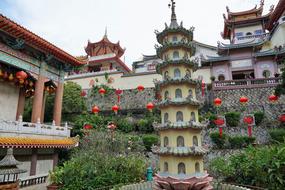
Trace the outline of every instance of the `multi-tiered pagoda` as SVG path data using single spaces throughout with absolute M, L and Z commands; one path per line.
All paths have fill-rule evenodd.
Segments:
M 156 32 L 157 38 L 160 46 L 156 46 L 158 57 L 164 61 L 156 66 L 157 72 L 163 75 L 163 80 L 156 83 L 156 87 L 160 95 L 161 99 L 158 105 L 161 111 L 162 123 L 154 126 L 159 132 L 161 143 L 161 147 L 153 147 L 153 151 L 159 155 L 160 171 L 155 179 L 156 189 L 212 189 L 209 182 L 212 178 L 205 174 L 203 168 L 203 156 L 207 151 L 202 147 L 201 136 L 201 128 L 204 126 L 198 122 L 198 109 L 201 104 L 197 99 L 197 94 L 196 89 L 200 82 L 192 79 L 193 73 L 197 67 L 197 63 L 190 60 L 196 50 L 193 44 L 193 26 L 188 30 L 183 27 L 182 23 L 178 25 L 175 12 L 175 2 L 172 0 L 170 5 L 172 12 L 170 25 L 166 25 L 165 29 L 161 32 Z

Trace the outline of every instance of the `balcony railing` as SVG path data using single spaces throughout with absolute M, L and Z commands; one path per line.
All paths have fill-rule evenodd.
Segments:
M 248 35 L 244 36 L 236 37 L 237 40 L 243 40 L 257 38 L 262 38 L 267 36 L 269 35 L 265 33 L 263 34 Z
M 48 176 L 48 174 L 41 174 L 43 175 L 38 175 L 26 177 L 27 178 L 20 179 L 20 186 L 21 188 L 25 187 L 39 184 L 46 183 Z
M 45 136 L 66 137 L 70 137 L 70 130 L 71 128 L 67 126 L 67 123 L 64 127 L 60 126 L 55 126 L 54 124 L 50 125 L 43 124 L 39 123 L 33 123 L 17 121 L 9 121 L 1 119 L 0 120 L 0 133 L 4 136 L 10 136 L 16 134 L 14 135 L 20 136 L 24 136 L 41 135 Z
M 254 88 L 265 87 L 276 86 L 281 83 L 282 78 L 265 78 L 261 79 L 253 79 L 235 80 L 218 81 L 214 81 L 213 86 L 213 90 L 222 90 L 246 88 Z

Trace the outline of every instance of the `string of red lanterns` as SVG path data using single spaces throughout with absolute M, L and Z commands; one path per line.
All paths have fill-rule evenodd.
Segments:
M 241 104 L 245 105 L 248 101 L 248 98 L 244 96 L 242 96 L 239 100 Z
M 139 91 L 140 92 L 144 90 L 145 89 L 144 86 L 140 85 L 137 87 L 138 92 Z
M 99 94 L 102 96 L 104 96 L 106 92 L 106 91 L 104 88 L 100 88 L 99 90 Z
M 217 107 L 221 106 L 222 102 L 223 101 L 219 98 L 215 98 L 214 101 L 214 105 Z
M 154 107 L 154 104 L 151 102 L 149 102 L 146 106 L 147 110 L 148 109 L 151 113 Z
M 92 113 L 97 114 L 99 113 L 97 112 L 101 112 L 100 111 L 99 107 L 95 105 L 95 106 L 92 107 Z

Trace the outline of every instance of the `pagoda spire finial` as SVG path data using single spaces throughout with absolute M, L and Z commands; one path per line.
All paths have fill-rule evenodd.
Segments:
M 171 0 L 171 3 L 168 4 L 169 8 L 171 8 L 171 21 L 176 21 L 175 5 L 176 4 L 174 0 Z
M 106 25 L 105 30 L 104 38 L 107 38 L 107 27 Z

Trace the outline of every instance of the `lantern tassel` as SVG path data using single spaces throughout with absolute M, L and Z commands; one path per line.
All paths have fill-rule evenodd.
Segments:
M 222 127 L 219 127 L 219 133 L 220 137 L 222 137 L 223 131 Z
M 248 136 L 251 137 L 252 137 L 252 126 L 250 125 L 248 125 Z

